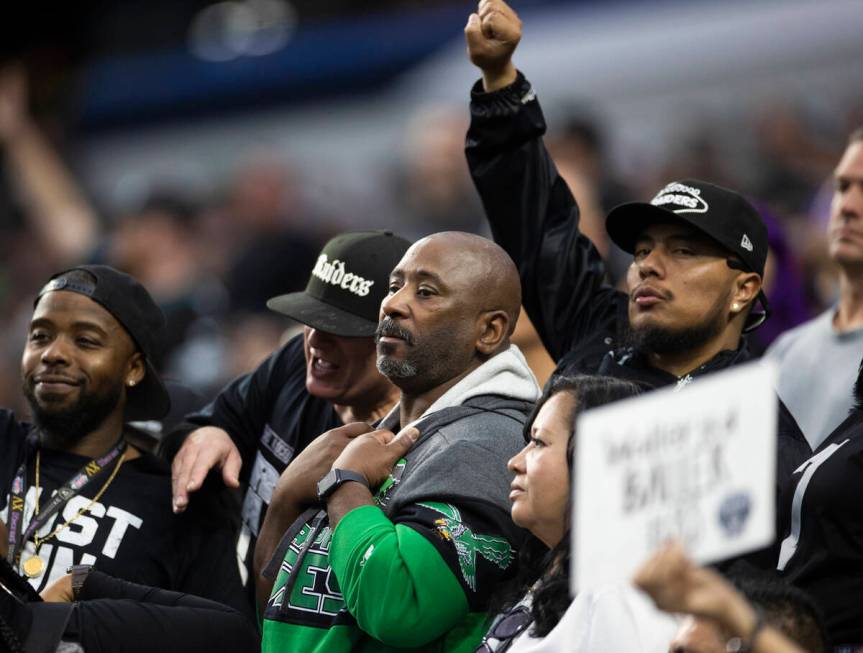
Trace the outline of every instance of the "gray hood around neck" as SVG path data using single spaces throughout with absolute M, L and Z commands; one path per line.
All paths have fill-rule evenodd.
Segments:
M 497 354 L 481 365 L 452 387 L 440 397 L 416 420 L 404 426 L 415 425 L 426 417 L 444 408 L 460 405 L 471 398 L 484 395 L 494 395 L 522 401 L 537 402 L 541 391 L 536 379 L 520 349 L 515 345 L 510 345 L 508 349 Z M 400 403 L 396 405 L 382 421 L 381 425 L 395 431 L 399 430 Z
M 460 502 L 467 500 L 493 506 L 509 518 L 508 494 L 511 475 L 506 468 L 507 461 L 523 447 L 522 429 L 530 408 L 540 395 L 540 389 L 521 352 L 516 346 L 511 347 L 491 358 L 447 391 L 418 419 L 411 423 L 421 430 L 420 440 L 406 456 L 404 466 L 394 469 L 392 490 L 383 498 L 382 506 L 388 515 L 395 515 L 404 505 L 426 500 Z M 399 406 L 382 421 L 383 428 L 397 430 L 399 425 Z

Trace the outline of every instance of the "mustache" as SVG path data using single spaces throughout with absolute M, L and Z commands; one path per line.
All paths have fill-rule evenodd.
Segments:
M 390 318 L 383 318 L 376 328 L 374 338 L 376 343 L 379 342 L 380 338 L 386 336 L 399 338 L 405 341 L 409 345 L 414 345 L 414 337 L 409 331 L 400 326 L 397 322 Z
M 662 298 L 667 300 L 672 298 L 672 294 L 670 291 L 649 286 L 651 291 L 652 291 Z M 636 294 L 643 286 L 639 285 L 632 289 L 629 293 L 630 300 L 635 300 Z

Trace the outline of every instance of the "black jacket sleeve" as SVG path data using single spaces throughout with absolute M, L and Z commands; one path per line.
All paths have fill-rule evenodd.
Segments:
M 248 475 L 255 455 L 262 430 L 272 411 L 280 391 L 286 380 L 298 367 L 305 364 L 302 335 L 298 335 L 272 354 L 252 373 L 239 377 L 231 382 L 218 394 L 214 400 L 198 412 L 188 415 L 185 421 L 171 436 L 172 443 L 166 448 L 176 451 L 187 433 L 201 426 L 216 426 L 225 430 L 237 445 L 243 460 L 243 474 Z
M 227 504 L 225 490 L 214 485 L 202 489 L 187 511 L 175 517 L 174 530 L 177 553 L 176 580 L 173 587 L 182 592 L 208 598 L 234 608 L 249 618 L 253 618 L 253 610 L 241 580 L 236 553 L 237 525 L 232 517 L 237 513 L 236 507 Z
M 77 639 L 88 653 L 117 650 L 167 653 L 212 650 L 251 652 L 259 650 L 258 636 L 251 621 L 231 608 L 203 598 L 155 588 L 147 587 L 110 577 L 97 571 L 92 571 L 83 586 L 64 637 Z M 38 615 L 38 605 L 33 610 Z
M 542 141 L 546 127 L 540 106 L 527 80 L 520 74 L 512 85 L 491 93 L 483 93 L 480 81 L 472 91 L 471 122 L 466 141 L 466 153 L 471 173 L 483 203 L 495 241 L 505 249 L 517 264 L 521 277 L 524 305 L 550 355 L 558 361 L 570 350 L 601 333 L 617 336 L 621 302 L 626 297 L 606 284 L 604 264 L 596 248 L 578 229 L 579 211 L 575 200 L 556 168 Z

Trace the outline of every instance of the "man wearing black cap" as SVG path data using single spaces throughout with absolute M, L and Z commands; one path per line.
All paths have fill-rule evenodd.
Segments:
M 242 606 L 241 589 L 233 560 L 230 530 L 211 527 L 202 511 L 179 517 L 169 513 L 170 489 L 168 469 L 161 461 L 127 443 L 127 421 L 163 418 L 171 406 L 167 391 L 150 361 L 165 319 L 145 289 L 131 277 L 104 265 L 83 266 L 58 274 L 47 283 L 37 297 L 22 360 L 22 388 L 32 410 L 35 425 L 18 422 L 9 411 L 0 410 L 0 485 L 4 509 L 0 516 L 8 528 L 8 561 L 39 590 L 66 573 L 71 565 L 92 565 L 103 572 L 140 583 L 193 593 Z
M 276 297 L 267 302 L 269 307 L 306 325 L 303 332 L 269 357 L 255 371 L 232 382 L 206 408 L 187 417 L 188 425 L 175 435 L 183 436 L 191 430 L 173 461 L 175 511 L 182 511 L 189 504 L 189 494 L 199 489 L 210 469 L 219 465 L 226 485 L 237 487 L 241 478 L 247 486 L 242 509 L 242 523 L 237 551 L 246 583 L 251 568 L 255 542 L 275 485 L 286 465 L 319 434 L 349 422 L 372 422 L 382 418 L 398 399 L 399 393 L 376 369 L 374 336 L 381 301 L 386 295 L 390 273 L 410 244 L 389 232 L 368 231 L 342 234 L 327 242 L 315 263 L 305 291 Z
M 483 0 L 465 28 L 470 60 L 482 70 L 482 80 L 472 89 L 472 121 L 466 144 L 467 158 L 496 240 L 519 265 L 526 309 L 551 356 L 558 362 L 556 373 L 596 373 L 631 379 L 648 386 L 685 385 L 700 375 L 750 360 L 742 332 L 758 327 L 767 317 L 767 301 L 761 289 L 767 250 L 766 228 L 756 210 L 736 192 L 695 179 L 669 183 L 648 203 L 625 204 L 610 212 L 606 224 L 611 239 L 635 257 L 627 273 L 626 294 L 606 285 L 604 265 L 594 246 L 578 229 L 579 209 L 570 191 L 558 173 L 541 139 L 546 125 L 534 90 L 510 60 L 521 35 L 521 23 L 514 11 L 501 0 Z M 778 483 L 783 484 L 808 454 L 809 448 L 788 410 L 780 402 Z

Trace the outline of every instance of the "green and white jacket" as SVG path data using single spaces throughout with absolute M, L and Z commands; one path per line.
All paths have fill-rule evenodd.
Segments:
M 389 479 L 376 491 L 376 506 L 363 506 L 348 513 L 332 531 L 323 511 L 294 525 L 278 554 L 282 560 L 269 601 L 263 610 L 263 652 L 417 651 L 473 651 L 486 631 L 488 601 L 497 584 L 515 573 L 515 561 L 523 533 L 510 520 L 508 495 L 511 478 L 505 463 L 523 447 L 522 429 L 528 412 L 540 391 L 519 350 L 514 346 L 487 361 L 443 395 L 415 424 L 421 433 L 416 445 L 395 467 Z M 398 431 L 398 407 L 383 420 L 383 425 Z

